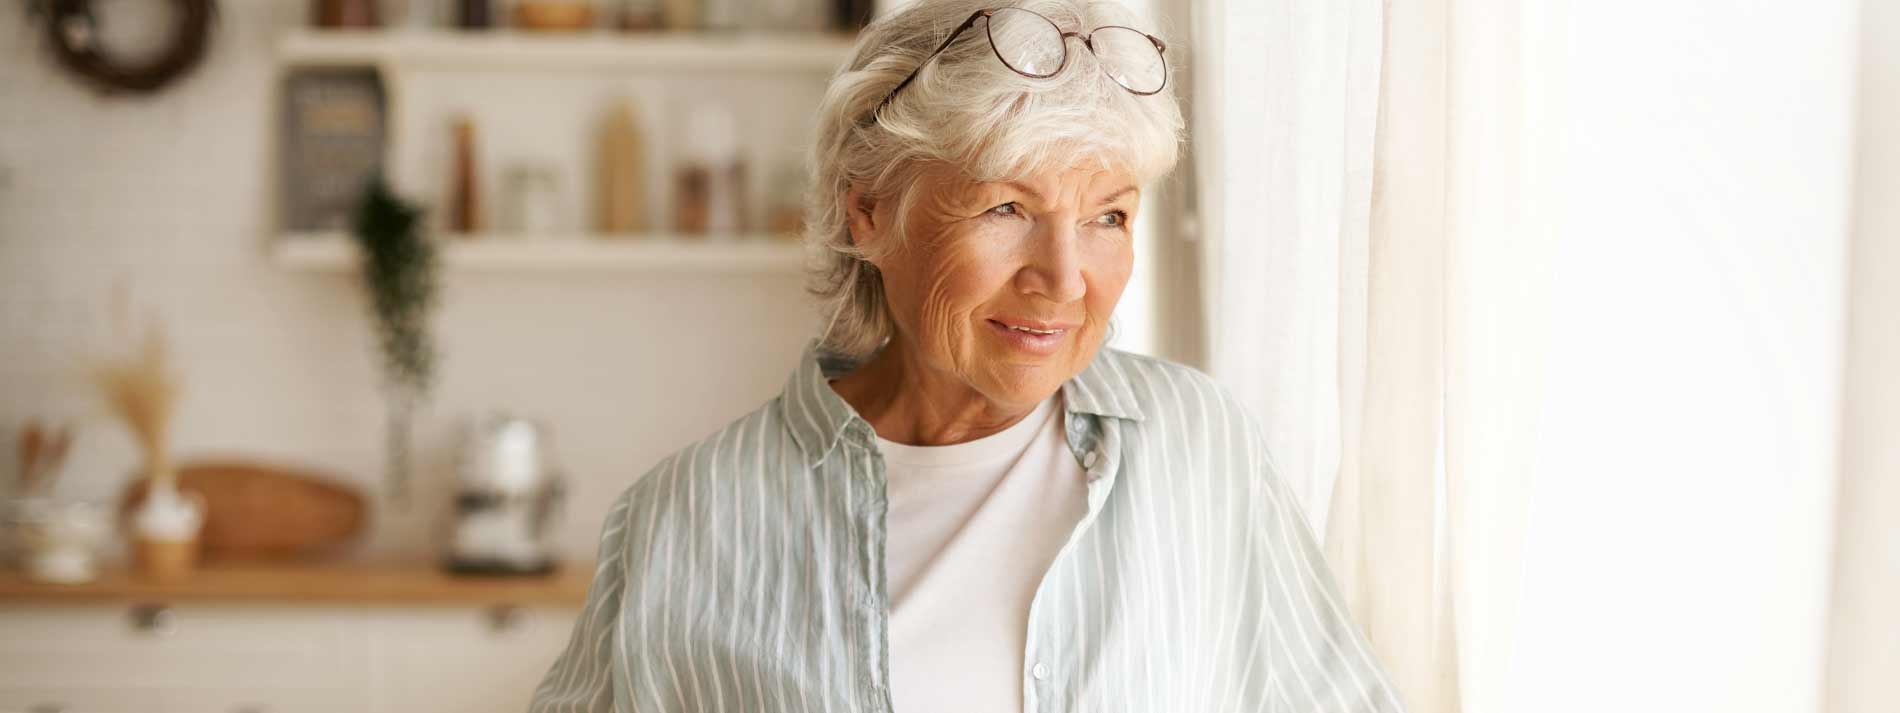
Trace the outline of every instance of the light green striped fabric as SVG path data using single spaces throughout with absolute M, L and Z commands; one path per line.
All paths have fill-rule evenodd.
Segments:
M 1400 711 L 1401 705 L 1343 608 L 1308 526 L 1263 448 L 1261 423 L 1208 376 L 1186 366 L 1103 347 L 1084 371 L 1063 385 L 1068 442 L 1087 473 L 1088 508 L 1034 594 L 1022 666 L 1025 712 Z M 601 531 L 597 572 L 568 644 L 535 692 L 530 713 L 586 711 L 619 713 L 869 711 L 889 713 L 888 604 L 884 557 L 886 492 L 883 465 L 869 425 L 825 383 L 854 366 L 824 355 L 812 339 L 779 397 L 659 463 L 615 499 Z

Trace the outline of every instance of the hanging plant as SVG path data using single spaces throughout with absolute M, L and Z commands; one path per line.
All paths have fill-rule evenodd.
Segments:
M 354 212 L 353 235 L 362 252 L 362 278 L 375 319 L 383 363 L 386 397 L 389 409 L 386 483 L 392 500 L 399 506 L 407 505 L 411 466 L 411 419 L 416 407 L 428 395 L 437 359 L 428 323 L 437 295 L 437 258 L 434 245 L 423 235 L 420 226 L 423 209 L 397 196 L 380 174 L 371 176 Z

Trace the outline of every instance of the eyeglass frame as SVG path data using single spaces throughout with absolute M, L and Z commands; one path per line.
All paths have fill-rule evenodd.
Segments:
M 978 10 L 971 15 L 901 82 L 891 90 L 869 116 L 873 117 L 893 100 L 897 93 L 910 84 L 933 59 L 944 51 L 965 31 L 972 27 L 980 17 L 993 22 L 993 15 L 1000 10 L 1011 10 L 1030 13 L 1042 19 L 1059 32 L 1063 54 L 1061 63 L 1056 69 L 1045 75 L 1030 74 L 1017 68 L 1002 56 L 988 25 L 986 23 L 985 38 L 995 56 L 1005 67 L 1018 74 L 1033 79 L 1047 79 L 1059 74 L 1066 68 L 1069 58 L 1068 41 L 1071 37 L 1081 39 L 1088 50 L 1093 54 L 1092 35 L 1104 29 L 1124 29 L 1141 35 L 1153 44 L 1162 63 L 1162 82 L 1155 90 L 1144 92 L 1130 88 L 1118 81 L 1117 85 L 1138 96 L 1153 96 L 1167 87 L 1167 62 L 1165 57 L 1166 43 L 1159 38 L 1131 27 L 1119 25 L 1106 25 L 1093 28 L 1086 34 L 1073 31 L 1063 31 L 1047 16 L 1022 8 L 1007 7 Z

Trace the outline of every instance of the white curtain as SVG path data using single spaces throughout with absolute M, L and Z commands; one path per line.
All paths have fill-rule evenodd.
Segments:
M 1342 282 L 1362 282 L 1383 17 L 1378 0 L 1207 0 L 1195 4 L 1193 58 L 1193 145 L 1203 250 L 1204 313 L 1211 328 L 1209 366 L 1264 419 L 1274 454 L 1293 490 L 1301 495 L 1315 530 L 1322 530 L 1340 457 L 1340 354 L 1358 348 L 1341 342 L 1354 330 L 1342 330 L 1341 318 L 1363 311 L 1363 298 L 1348 294 Z
M 1340 286 L 1347 294 L 1340 317 L 1341 460 L 1326 532 L 1327 553 L 1352 610 L 1415 713 L 1451 713 L 1458 710 L 1456 645 L 1449 589 L 1450 555 L 1437 531 L 1450 501 L 1440 497 L 1445 475 L 1446 398 L 1447 116 L 1446 0 L 1426 0 L 1387 6 L 1378 96 L 1368 231 L 1342 239 L 1341 253 L 1348 256 Z
M 1196 168 L 1202 192 L 1210 369 L 1262 415 L 1282 474 L 1304 498 L 1310 522 L 1325 535 L 1330 562 L 1355 615 L 1414 713 L 1499 710 L 1499 691 L 1473 682 L 1503 680 L 1509 655 L 1525 496 L 1524 481 L 1536 426 L 1550 230 L 1533 222 L 1543 189 L 1538 168 L 1551 145 L 1524 130 L 1556 101 L 1524 81 L 1530 66 L 1554 62 L 1531 43 L 1549 20 L 1522 12 L 1516 0 L 1451 4 L 1448 0 L 1387 4 L 1376 0 L 1273 0 L 1247 3 L 1212 0 L 1196 18 Z
M 1283 473 L 1300 492 L 1356 616 L 1414 713 L 1632 710 L 1893 711 L 1891 589 L 1899 578 L 1891 523 L 1894 404 L 1892 262 L 1895 92 L 1891 35 L 1900 15 L 1863 0 L 1748 5 L 1508 0 L 1203 0 L 1195 24 L 1195 131 L 1210 369 L 1262 415 Z M 1849 234 L 1856 280 L 1848 291 Z
M 1900 190 L 1900 5 L 1880 0 L 1861 2 L 1857 151 L 1858 159 L 1845 360 L 1841 478 L 1837 496 L 1830 626 L 1824 709 L 1830 713 L 1885 713 L 1900 706 L 1900 577 L 1900 446 L 1900 377 L 1893 365 L 1900 362 L 1900 242 L 1900 204 L 1892 199 Z

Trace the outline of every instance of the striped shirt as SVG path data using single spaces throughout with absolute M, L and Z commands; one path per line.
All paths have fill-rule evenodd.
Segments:
M 1256 417 L 1206 375 L 1187 366 L 1103 347 L 1082 372 L 1064 383 L 1065 439 L 1087 475 L 1087 512 L 1067 538 L 1031 600 L 1022 669 L 1024 712 L 1401 711 L 1401 704 L 1344 609 L 1305 519 L 1273 468 Z M 535 692 L 529 713 L 891 711 L 885 542 L 886 480 L 873 428 L 826 383 L 856 366 L 820 351 L 812 339 L 779 395 L 755 411 L 664 459 L 614 500 L 602 528 L 596 574 L 568 642 Z

